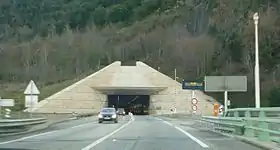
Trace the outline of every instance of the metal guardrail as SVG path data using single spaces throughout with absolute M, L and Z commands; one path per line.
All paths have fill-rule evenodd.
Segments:
M 20 119 L 35 118 L 43 118 L 44 115 L 35 113 L 29 114 L 31 113 L 23 112 L 11 112 L 9 115 L 9 119 Z M 1 113 L 0 114 L 0 118 L 8 118 L 6 117 L 4 112 L 3 112 Z
M 44 123 L 48 121 L 44 118 L 33 118 L 31 119 L 4 119 L 0 120 L 0 135 L 2 135 L 16 133 L 27 131 L 29 130 L 31 126 Z
M 230 133 L 238 135 L 243 135 L 244 127 L 245 125 L 242 118 L 226 117 L 217 117 L 207 116 L 203 116 L 201 120 L 202 121 L 207 123 L 208 127 L 210 127 L 214 130 L 219 131 Z
M 250 117 L 258 117 L 261 112 L 265 114 L 266 117 L 280 117 L 280 107 L 264 107 L 262 108 L 241 108 L 229 109 L 225 114 L 225 116 L 230 117 L 245 117 L 246 112 L 249 112 L 250 113 Z
M 25 132 L 30 130 L 32 126 L 45 123 L 47 122 L 47 119 L 45 118 L 59 116 L 59 114 L 47 114 L 33 113 L 31 118 L 30 114 L 26 113 L 21 113 L 23 114 L 17 113 L 13 113 L 10 118 L 8 118 L 0 119 L 0 136 L 12 135 L 15 134 Z M 63 117 L 59 118 L 59 121 L 55 121 L 55 123 L 58 123 L 63 122 L 67 120 L 69 120 L 69 118 L 79 119 L 80 118 L 94 116 L 98 114 L 96 113 L 83 113 L 79 114 L 77 113 L 74 113 L 66 115 Z M 45 116 L 46 117 L 41 117 L 41 116 Z
M 77 114 L 76 117 L 78 118 L 89 117 L 98 115 L 98 113 L 83 113 L 81 114 Z
M 212 129 L 217 131 L 230 133 L 232 134 L 244 136 L 250 138 L 255 138 L 260 141 L 273 142 L 280 144 L 280 107 L 275 107 L 273 108 L 245 108 L 231 109 L 223 116 L 218 117 L 208 116 L 203 116 L 200 121 L 207 124 L 208 128 L 211 127 Z

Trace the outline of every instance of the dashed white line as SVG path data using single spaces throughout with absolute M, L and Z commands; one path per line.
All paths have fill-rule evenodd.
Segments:
M 132 118 L 129 122 L 123 125 L 114 131 L 99 139 L 95 141 L 89 145 L 83 148 L 82 150 L 90 150 L 91 149 L 100 143 L 116 133 L 124 128 L 134 121 L 134 118 Z
M 75 126 L 69 128 L 73 128 L 71 129 L 76 128 L 77 128 L 85 126 L 89 124 L 92 124 L 92 122 L 88 123 L 87 123 Z

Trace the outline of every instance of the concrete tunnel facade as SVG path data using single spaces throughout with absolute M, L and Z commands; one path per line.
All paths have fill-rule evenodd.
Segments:
M 43 100 L 36 104 L 34 108 L 25 110 L 29 112 L 40 113 L 73 113 L 71 112 L 84 113 L 98 112 L 103 107 L 108 106 L 108 97 L 111 95 L 149 95 L 149 114 L 160 114 L 173 113 L 169 110 L 176 108 L 176 113 L 192 113 L 191 96 L 191 91 L 182 89 L 181 83 L 177 82 L 171 78 L 142 62 L 137 61 L 135 66 L 122 66 L 120 60 L 113 63 L 79 81 Z M 196 114 L 203 115 L 208 115 L 213 113 L 213 105 L 215 101 L 213 98 L 206 95 L 200 91 L 195 91 L 196 98 L 198 99 L 198 109 Z

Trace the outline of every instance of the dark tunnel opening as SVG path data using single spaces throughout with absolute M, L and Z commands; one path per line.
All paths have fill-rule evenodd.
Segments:
M 149 95 L 108 95 L 108 107 L 114 107 L 118 109 L 119 108 L 124 108 L 126 113 L 131 112 L 135 115 L 149 115 L 149 111 L 150 97 Z

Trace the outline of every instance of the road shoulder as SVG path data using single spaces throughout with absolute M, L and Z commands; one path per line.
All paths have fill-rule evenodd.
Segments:
M 200 123 L 191 118 L 185 119 L 181 119 L 165 117 L 158 117 L 178 126 L 197 137 L 201 139 L 211 146 L 211 148 L 218 149 L 223 149 L 234 150 L 238 149 L 255 150 L 260 150 L 264 148 L 249 142 L 245 142 L 244 139 L 240 139 L 240 138 L 235 136 L 213 131 L 203 127 Z M 272 149 L 275 150 L 277 149 Z

